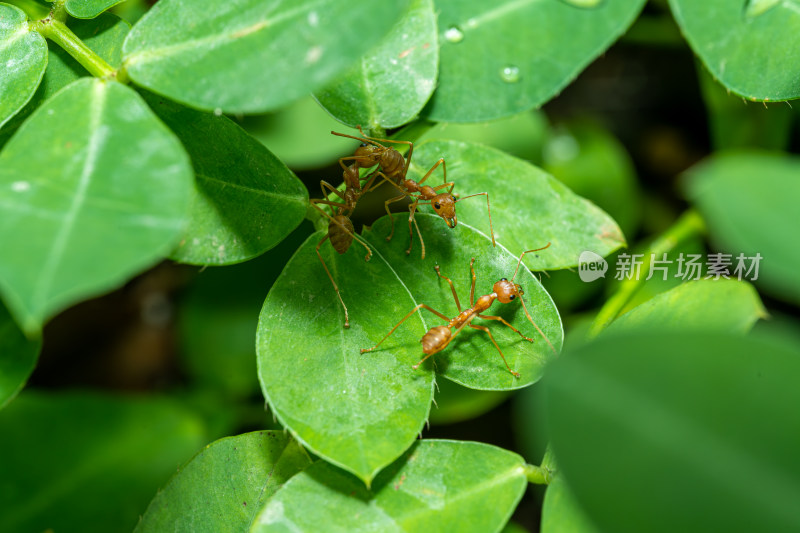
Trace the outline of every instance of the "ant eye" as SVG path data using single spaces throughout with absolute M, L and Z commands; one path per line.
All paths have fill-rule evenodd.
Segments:
M 434 208 L 438 210 L 441 207 L 439 203 L 437 202 L 435 203 L 434 204 Z
M 368 143 L 364 142 L 363 141 L 360 145 L 360 147 L 367 147 L 368 145 Z
M 500 282 L 501 281 L 507 281 L 507 278 L 501 278 Z
M 451 197 L 454 203 L 455 201 L 456 203 L 457 199 L 455 196 L 451 196 Z
M 509 296 L 509 300 L 514 300 L 516 296 L 516 295 L 513 294 Z

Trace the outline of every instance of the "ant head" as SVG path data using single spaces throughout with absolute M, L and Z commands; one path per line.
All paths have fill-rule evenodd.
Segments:
M 521 297 L 524 293 L 519 285 L 507 280 L 506 278 L 503 278 L 496 282 L 493 287 L 493 292 L 497 294 L 498 300 L 502 303 L 508 303 L 515 300 L 518 296 Z
M 437 215 L 444 219 L 448 226 L 448 227 L 453 228 L 457 225 L 457 216 L 455 206 L 457 200 L 456 197 L 448 193 L 443 193 L 435 196 L 431 201 L 431 205 L 434 209 Z
M 356 149 L 354 155 L 358 158 L 357 161 L 363 158 L 372 160 L 377 154 L 381 153 L 385 148 L 377 146 L 364 142 L 362 142 Z

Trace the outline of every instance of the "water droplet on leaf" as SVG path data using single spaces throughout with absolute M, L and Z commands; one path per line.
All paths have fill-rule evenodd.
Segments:
M 500 76 L 503 81 L 509 83 L 515 83 L 519 81 L 520 77 L 520 71 L 518 67 L 511 65 L 503 67 L 500 71 Z
M 569 4 L 577 7 L 586 8 L 594 8 L 600 5 L 603 0 L 562 0 Z
M 762 14 L 766 12 L 780 3 L 780 0 L 749 0 L 746 10 L 746 15 L 751 18 Z
M 462 41 L 464 37 L 462 30 L 457 26 L 451 26 L 444 32 L 444 36 L 447 41 L 453 43 L 458 43 Z

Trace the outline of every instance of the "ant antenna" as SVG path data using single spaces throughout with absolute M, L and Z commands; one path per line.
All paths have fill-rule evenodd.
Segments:
M 376 142 L 372 141 L 365 136 L 363 137 L 359 137 L 347 134 L 331 131 L 331 134 L 365 142 L 382 148 L 386 148 L 385 147 Z M 362 134 L 363 136 L 363 131 Z
M 529 253 L 543 250 L 549 247 L 552 244 L 548 241 L 547 245 L 537 249 L 528 250 L 523 252 L 520 256 L 517 266 L 511 281 L 513 282 L 521 264 L 522 258 L 523 258 L 525 254 Z
M 490 204 L 489 200 L 489 196 L 487 192 L 483 192 L 481 193 L 477 193 L 473 194 L 463 197 L 457 197 L 455 201 L 457 202 L 472 197 L 483 195 L 485 195 L 487 200 L 487 210 L 489 218 L 490 226 L 490 231 L 492 239 L 493 246 L 496 246 L 496 243 L 493 230 L 493 226 L 491 216 Z

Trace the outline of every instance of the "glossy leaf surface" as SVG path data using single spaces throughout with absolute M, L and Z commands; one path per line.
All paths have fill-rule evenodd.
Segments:
M 19 329 L 5 307 L 0 302 L 0 410 L 8 404 L 24 386 L 35 367 L 41 347 L 41 340 L 28 340 Z
M 55 45 L 48 48 L 47 68 L 37 90 L 27 105 L 0 129 L 0 145 L 1 147 L 31 113 L 57 92 L 82 76 L 88 76 L 88 72 L 61 47 Z M 130 28 L 129 24 L 113 14 L 103 13 L 98 17 L 90 20 L 68 19 L 67 26 L 79 39 L 109 64 L 116 68 L 121 64 L 122 43 Z
M 265 502 L 289 479 L 311 463 L 311 459 L 299 444 L 282 431 L 261 431 L 222 439 L 208 445 L 185 465 L 154 498 L 135 531 L 140 532 L 182 531 L 219 533 L 247 531 Z
M 441 43 L 439 85 L 425 113 L 434 121 L 473 122 L 503 117 L 541 105 L 557 94 L 627 29 L 644 5 L 644 0 L 606 0 L 590 10 L 557 0 L 537 1 L 503 0 L 489 3 L 479 0 L 437 0 L 439 37 Z
M 800 71 L 796 58 L 796 36 L 800 30 L 800 4 L 796 0 L 768 1 L 750 0 L 745 7 L 745 2 L 730 2 L 726 0 L 707 0 L 700 2 L 693 0 L 669 0 L 673 15 L 689 44 L 715 78 L 719 80 L 729 91 L 751 99 L 768 101 L 792 99 L 800 97 L 800 87 L 797 82 Z
M 81 19 L 91 19 L 96 17 L 108 9 L 126 0 L 66 0 L 65 7 L 68 13 L 74 17 Z
M 38 32 L 29 30 L 26 14 L 17 7 L 0 3 L 0 62 L 3 66 L 3 73 L 0 77 L 0 127 L 4 124 L 26 104 L 34 94 L 42 79 L 47 65 L 47 42 Z
M 755 280 L 779 298 L 800 302 L 800 278 L 795 274 L 800 261 L 800 248 L 788 244 L 796 242 L 796 232 L 800 219 L 797 208 L 800 197 L 800 182 L 796 179 L 800 168 L 800 158 L 773 153 L 743 151 L 717 154 L 688 171 L 687 189 L 688 195 L 705 219 L 714 242 L 721 247 L 732 275 L 742 274 L 744 279 Z M 752 261 L 758 255 L 762 256 L 760 260 Z
M 629 331 L 645 327 L 656 327 L 678 333 L 695 330 L 710 330 L 743 334 L 750 330 L 757 320 L 768 317 L 755 288 L 749 283 L 723 279 L 715 280 L 708 279 L 688 282 L 658 295 L 621 316 L 609 325 L 606 331 L 611 332 Z
M 476 272 L 481 283 L 476 292 L 484 295 L 495 280 L 513 275 L 516 258 L 464 224 L 450 231 L 439 217 L 417 215 L 429 254 L 423 261 L 415 250 L 409 258 L 404 251 L 409 243 L 403 216 L 398 217 L 398 233 L 389 244 L 384 240 L 389 230 L 389 218 L 381 218 L 365 236 L 376 252 L 370 262 L 364 262 L 364 248 L 355 242 L 346 254 L 339 256 L 326 241 L 320 250 L 350 312 L 351 327 L 343 330 L 344 314 L 332 286 L 313 249 L 324 234 L 316 232 L 297 252 L 273 287 L 262 309 L 257 344 L 259 371 L 263 392 L 280 421 L 315 453 L 369 481 L 379 469 L 396 459 L 413 441 L 427 417 L 432 395 L 432 368 L 448 378 L 474 388 L 506 390 L 530 385 L 540 377 L 543 364 L 554 353 L 524 316 L 519 304 L 493 307 L 489 312 L 500 314 L 534 340 L 530 344 L 498 322 L 484 321 L 491 328 L 511 367 L 522 374 L 518 380 L 509 373 L 486 333 L 467 328 L 443 351 L 417 370 L 410 368 L 424 356 L 418 342 L 428 328 L 445 322 L 425 312 L 411 317 L 375 351 L 361 354 L 359 349 L 372 347 L 420 301 L 453 316 L 457 313 L 449 286 L 437 278 L 432 266 L 439 264 L 443 274 L 452 278 L 464 303 L 469 302 L 469 257 L 476 257 Z M 547 294 L 529 272 L 523 269 L 515 280 L 525 288 L 525 298 L 535 321 L 558 350 L 562 337 L 560 319 Z M 285 349 L 290 338 L 292 350 Z M 314 310 L 310 321 L 308 307 Z
M 433 92 L 436 83 L 438 63 L 438 49 L 436 19 L 432 0 L 412 0 L 407 12 L 377 47 L 365 56 L 345 75 L 315 93 L 315 97 L 334 117 L 353 127 L 358 125 L 370 129 L 399 127 L 417 116 Z
M 90 79 L 76 81 L 39 108 L 0 152 L 0 241 L 25 253 L 4 255 L 0 260 L 0 288 L 13 315 L 26 331 L 37 331 L 48 317 L 74 302 L 118 286 L 135 273 L 164 256 L 172 248 L 184 226 L 190 191 L 191 165 L 176 138 L 159 122 L 135 92 L 119 83 Z M 89 261 L 85 258 L 102 253 L 103 261 Z M 44 147 L 40 139 L 50 140 Z
M 0 531 L 131 531 L 158 487 L 204 444 L 204 432 L 198 418 L 172 401 L 158 398 L 129 398 L 91 393 L 66 392 L 45 394 L 27 391 L 0 412 L 0 456 L 4 458 L 0 467 Z
M 125 68 L 135 82 L 155 92 L 196 108 L 234 113 L 256 113 L 278 108 L 327 83 L 351 66 L 353 62 L 379 41 L 400 17 L 407 4 L 406 0 L 391 0 L 361 4 L 355 10 L 352 3 L 339 0 L 304 0 L 293 2 L 250 0 L 219 2 L 215 0 L 161 0 L 137 23 L 124 44 Z
M 563 184 L 542 170 L 526 162 L 485 146 L 455 141 L 427 141 L 415 146 L 409 175 L 419 180 L 439 158 L 444 158 L 447 166 L 447 180 L 455 182 L 454 192 L 461 197 L 482 192 L 489 192 L 493 226 L 496 240 L 517 255 L 525 250 L 538 248 L 552 242 L 551 247 L 524 262 L 531 268 L 537 270 L 559 269 L 577 266 L 579 255 L 586 249 L 605 256 L 624 245 L 625 239 L 615 221 L 595 205 L 575 194 Z M 489 234 L 489 223 L 485 196 L 478 196 L 457 202 L 458 220 Z M 440 166 L 425 184 L 435 186 L 444 182 Z
M 310 532 L 318 530 L 322 523 L 328 532 L 352 532 L 451 531 L 484 533 L 500 531 L 509 518 L 527 486 L 522 457 L 497 447 L 479 443 L 437 440 L 423 440 L 378 476 L 371 490 L 366 489 L 359 480 L 324 462 L 317 462 L 293 478 L 273 496 L 259 516 L 251 531 L 255 533 L 278 531 Z
M 307 206 L 307 190 L 291 171 L 263 145 L 226 117 L 193 110 L 148 93 L 143 96 L 155 113 L 180 139 L 191 159 L 195 174 L 195 187 L 189 224 L 171 258 L 180 262 L 203 265 L 222 265 L 240 262 L 256 256 L 273 247 L 290 233 L 305 217 Z
M 636 335 L 617 335 L 599 339 L 561 357 L 549 368 L 545 383 L 548 423 L 560 473 L 564 475 L 578 502 L 599 529 L 618 532 L 731 531 L 793 531 L 800 528 L 800 518 L 795 503 L 800 500 L 800 421 L 796 408 L 800 401 L 796 378 L 800 370 L 800 348 L 776 339 L 714 333 L 644 333 Z

